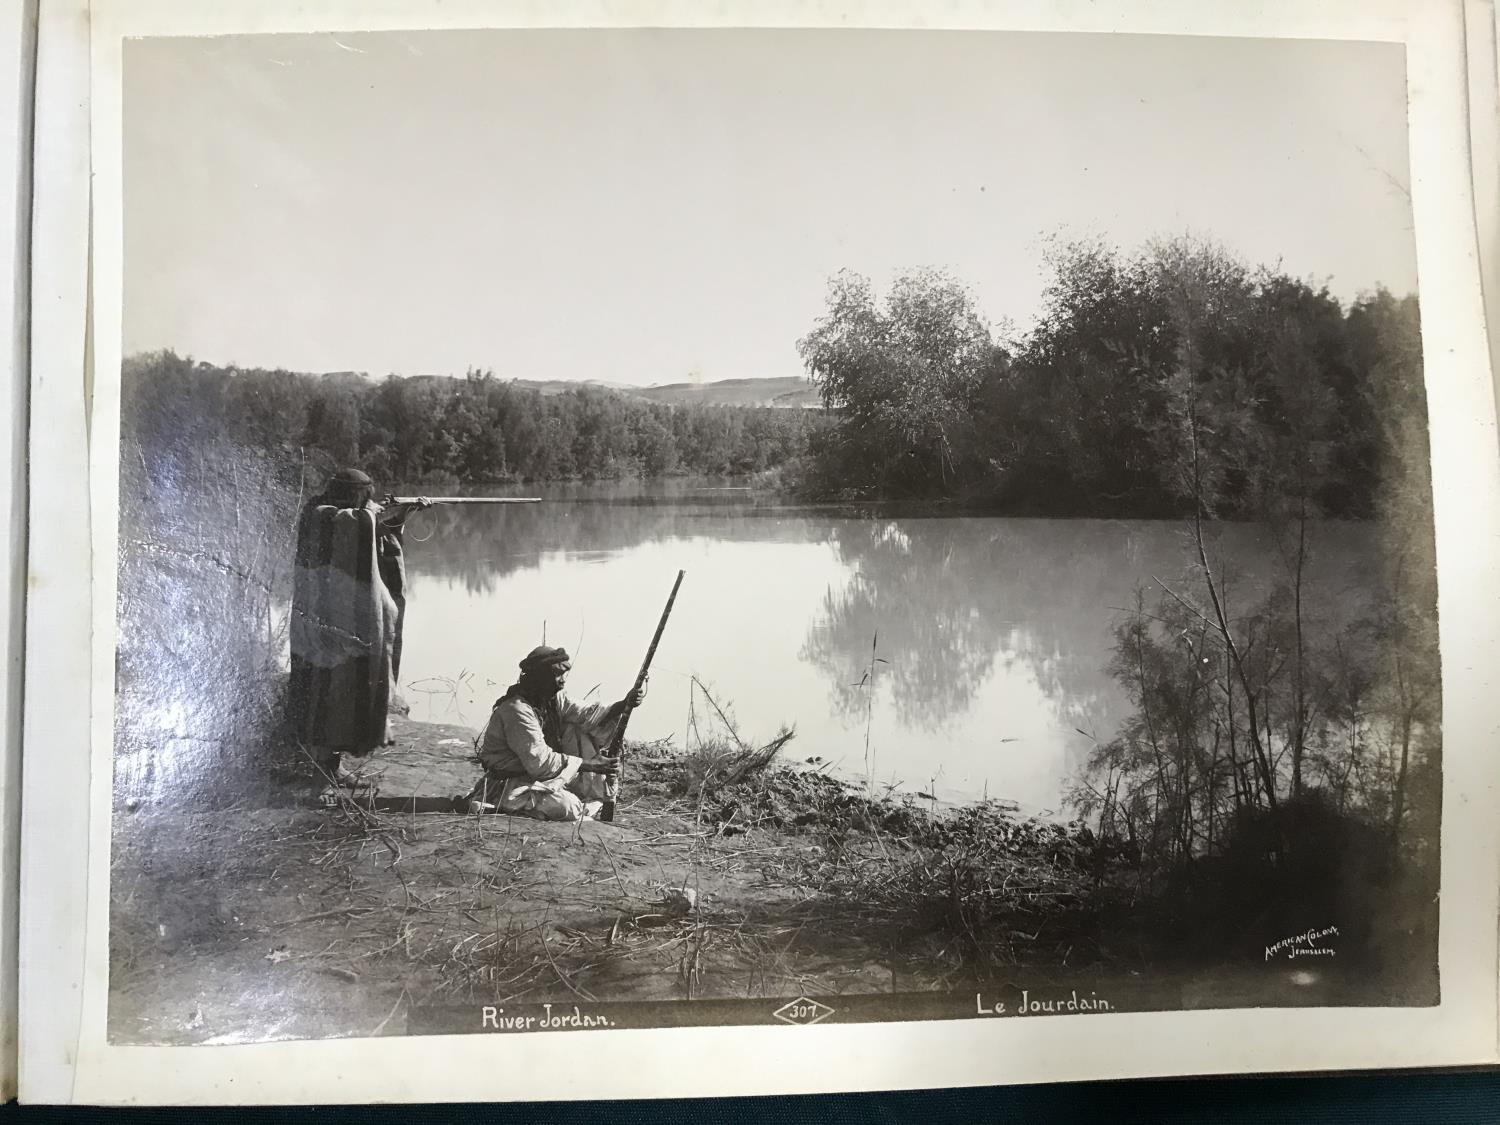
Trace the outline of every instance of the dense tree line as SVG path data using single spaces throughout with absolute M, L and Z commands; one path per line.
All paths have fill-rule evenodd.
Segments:
M 1297 478 L 1294 491 L 1327 515 L 1368 516 L 1375 510 L 1385 469 L 1396 457 L 1389 426 L 1414 416 L 1424 424 L 1417 300 L 1378 291 L 1345 308 L 1325 290 L 1272 270 L 1251 268 L 1210 244 L 1179 240 L 1157 243 L 1131 256 L 1101 244 L 1073 243 L 1053 248 L 1053 275 L 1036 328 L 1019 340 L 998 340 L 968 291 L 945 274 L 919 273 L 900 278 L 882 303 L 864 278 L 845 273 L 832 280 L 828 312 L 799 344 L 804 360 L 839 425 L 808 468 L 803 485 L 814 494 L 959 497 L 1004 510 L 1042 514 L 1179 515 L 1191 510 L 1192 488 L 1183 473 L 1188 402 L 1204 424 L 1200 487 L 1216 516 L 1253 515 Z
M 166 352 L 134 357 L 124 365 L 124 426 L 147 449 L 162 450 L 215 435 L 250 448 L 295 450 L 303 461 L 360 465 L 381 481 L 411 483 L 621 479 L 641 476 L 742 474 L 764 471 L 801 457 L 820 418 L 817 412 L 751 407 L 663 405 L 590 386 L 550 395 L 472 370 L 462 378 L 436 377 L 369 379 L 351 374 L 317 376 L 286 371 L 219 367 Z

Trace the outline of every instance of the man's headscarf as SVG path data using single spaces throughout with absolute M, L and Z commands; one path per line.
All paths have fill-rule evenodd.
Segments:
M 554 648 L 543 645 L 535 648 L 520 661 L 521 676 L 496 703 L 497 707 L 508 698 L 519 697 L 525 699 L 536 711 L 542 726 L 544 739 L 555 751 L 561 748 L 561 719 L 554 681 L 539 675 L 558 665 L 570 662 L 569 654 L 562 647 Z
M 326 482 L 322 500 L 340 506 L 353 505 L 359 501 L 362 492 L 373 492 L 374 483 L 371 477 L 362 471 L 354 468 L 343 468 L 331 475 Z
M 566 650 L 560 647 L 550 647 L 543 645 L 535 648 L 522 659 L 519 666 L 523 676 L 529 676 L 560 664 L 569 663 L 570 657 Z

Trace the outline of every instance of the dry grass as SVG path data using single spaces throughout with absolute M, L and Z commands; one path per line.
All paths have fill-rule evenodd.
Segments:
M 1078 934 L 1090 922 L 1087 850 L 1076 834 L 1025 823 L 993 805 L 973 814 L 928 808 L 901 796 L 874 796 L 814 770 L 781 764 L 785 730 L 763 745 L 699 745 L 684 753 L 664 743 L 632 744 L 630 788 L 614 826 L 545 824 L 513 817 L 400 812 L 341 792 L 330 808 L 171 812 L 128 818 L 119 824 L 112 917 L 115 988 L 135 989 L 139 1011 L 163 982 L 215 966 L 286 982 L 294 972 L 367 1003 L 357 1027 L 387 1026 L 404 1004 L 714 999 L 895 990 L 938 988 L 1036 958 L 1083 967 L 1100 959 Z M 163 916 L 179 943 L 175 954 L 156 931 Z
M 665 745 L 635 746 L 637 801 L 625 811 L 640 837 L 621 843 L 571 841 L 594 860 L 556 863 L 556 832 L 510 817 L 403 817 L 381 812 L 356 799 L 341 799 L 327 815 L 325 830 L 310 842 L 313 866 L 340 874 L 370 905 L 348 915 L 342 938 L 325 956 L 356 947 L 359 960 L 388 965 L 406 975 L 423 969 L 430 999 L 506 1001 L 619 998 L 619 988 L 664 999 L 782 994 L 808 977 L 798 963 L 823 924 L 847 917 L 846 904 L 806 891 L 803 853 L 820 848 L 811 838 L 792 843 L 769 822 L 757 826 L 721 819 L 726 801 L 752 802 L 805 785 L 808 793 L 826 793 L 840 782 L 772 764 L 791 734 L 785 730 L 765 746 L 674 755 Z M 708 888 L 749 883 L 759 888 L 762 902 L 720 901 Z M 658 862 L 656 877 L 642 878 L 641 867 Z M 808 811 L 816 818 L 833 806 L 826 803 Z
M 351 915 L 341 944 L 357 947 L 362 962 L 388 965 L 408 978 L 415 968 L 427 981 L 427 998 L 501 1003 L 526 1000 L 602 999 L 596 979 L 665 998 L 758 994 L 795 975 L 786 964 L 788 940 L 801 931 L 800 921 L 762 917 L 736 904 L 719 904 L 700 892 L 689 903 L 680 897 L 681 888 L 754 870 L 785 848 L 781 845 L 719 847 L 712 830 L 682 831 L 692 810 L 683 802 L 669 803 L 656 816 L 669 828 L 626 843 L 585 842 L 580 833 L 559 849 L 557 828 L 506 817 L 418 817 L 414 825 L 350 800 L 331 810 L 327 832 L 314 842 L 314 866 L 347 873 L 349 884 L 385 900 Z M 641 879 L 643 855 L 662 859 L 661 878 Z M 371 849 L 383 849 L 388 858 L 369 873 Z M 636 874 L 623 876 L 624 849 Z M 559 864 L 557 852 L 572 852 Z

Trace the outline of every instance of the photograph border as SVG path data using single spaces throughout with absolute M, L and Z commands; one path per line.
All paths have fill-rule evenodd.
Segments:
M 24 804 L 30 847 L 23 852 L 22 1095 L 26 1100 L 143 1103 L 518 1100 L 820 1092 L 1171 1075 L 1487 1063 L 1496 1054 L 1497 780 L 1496 651 L 1500 480 L 1469 159 L 1462 3 L 1380 2 L 1210 4 L 1099 2 L 1066 14 L 1047 3 L 643 3 L 331 3 L 157 0 L 43 3 L 39 62 L 33 315 L 31 593 L 27 646 Z M 844 1025 L 688 1028 L 594 1033 L 590 1067 L 577 1066 L 574 1031 L 512 1035 L 503 1051 L 503 1082 L 488 1076 L 496 1061 L 484 1036 L 421 1036 L 204 1047 L 121 1047 L 106 1042 L 122 253 L 120 80 L 123 39 L 136 36 L 387 30 L 439 27 L 849 27 L 1108 32 L 1405 41 L 1414 208 L 1433 460 L 1445 733 L 1439 1007 L 1411 1009 L 1273 1009 L 1115 1014 L 1106 1022 L 1069 1017 Z M 56 518 L 85 510 L 89 520 Z

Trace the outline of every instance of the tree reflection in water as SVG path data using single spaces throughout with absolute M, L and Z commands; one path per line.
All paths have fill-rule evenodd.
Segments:
M 966 716 L 997 667 L 1032 676 L 1064 725 L 1089 731 L 1109 724 L 1117 694 L 1103 669 L 1107 662 L 1111 605 L 1121 605 L 1141 567 L 1170 560 L 1141 558 L 1149 538 L 1161 539 L 1161 525 L 1151 525 L 1154 536 L 1143 536 L 1129 525 L 1096 521 L 1017 520 L 988 518 L 929 518 L 841 524 L 832 530 L 840 552 L 855 573 L 848 587 L 827 594 L 823 615 L 809 629 L 802 655 L 829 680 L 834 707 L 861 714 L 868 703 L 861 679 L 869 661 L 871 638 L 879 631 L 879 655 L 889 662 L 879 670 L 901 723 L 936 734 Z M 997 737 L 1004 737 L 1004 716 L 998 716 Z
M 1100 738 L 1112 733 L 1119 693 L 1105 670 L 1110 658 L 1111 629 L 1117 612 L 1130 604 L 1137 584 L 1182 584 L 1189 560 L 1179 525 L 1171 522 L 958 517 L 839 521 L 830 533 L 854 574 L 846 588 L 827 592 L 822 616 L 811 625 L 801 654 L 825 674 L 835 707 L 849 714 L 864 714 L 872 638 L 878 630 L 882 677 L 903 723 L 936 733 L 966 714 L 995 669 L 1020 667 L 1035 680 L 1063 722 Z M 1224 568 L 1246 599 L 1273 577 L 1270 539 L 1258 527 L 1243 524 L 1220 527 L 1217 538 Z M 1335 550 L 1321 568 L 1331 587 L 1341 591 L 1363 572 L 1356 549 L 1359 529 L 1332 524 L 1328 538 Z

